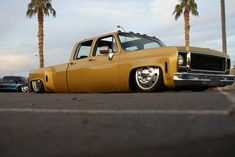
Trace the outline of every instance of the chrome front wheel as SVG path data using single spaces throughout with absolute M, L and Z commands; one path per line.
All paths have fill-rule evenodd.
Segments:
M 163 82 L 161 69 L 157 67 L 140 67 L 142 68 L 138 68 L 135 73 L 135 79 L 138 90 L 142 92 L 162 91 L 163 91 Z
M 29 87 L 27 86 L 22 86 L 21 89 L 21 91 L 25 93 L 28 92 L 29 92 Z

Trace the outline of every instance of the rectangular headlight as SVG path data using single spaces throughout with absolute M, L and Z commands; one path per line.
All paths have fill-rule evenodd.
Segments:
M 179 52 L 178 55 L 178 61 L 177 59 L 178 66 L 187 66 L 187 53 L 183 52 Z

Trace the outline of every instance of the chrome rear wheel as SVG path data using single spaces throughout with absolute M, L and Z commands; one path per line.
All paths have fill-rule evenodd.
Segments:
M 31 82 L 32 88 L 35 93 L 43 93 L 44 91 L 44 87 L 42 81 L 38 80 L 35 80 Z

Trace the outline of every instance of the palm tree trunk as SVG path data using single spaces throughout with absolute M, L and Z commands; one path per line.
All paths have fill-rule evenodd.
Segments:
M 223 52 L 226 53 L 227 53 L 227 48 L 226 33 L 226 26 L 225 11 L 225 5 L 224 0 L 221 0 L 220 4 L 221 2 L 221 17 L 222 31 L 222 42 Z
M 44 38 L 43 26 L 44 18 L 43 13 L 44 12 L 40 11 L 38 13 L 38 40 L 39 56 L 40 68 L 43 68 L 44 66 L 44 62 L 43 47 L 43 39 L 44 41 L 43 37 Z
M 184 25 L 185 33 L 185 45 L 186 51 L 189 51 L 190 47 L 190 35 L 189 34 L 190 30 L 190 26 L 189 22 L 190 18 L 189 15 L 189 11 L 185 10 L 184 15 L 184 23 L 185 27 Z

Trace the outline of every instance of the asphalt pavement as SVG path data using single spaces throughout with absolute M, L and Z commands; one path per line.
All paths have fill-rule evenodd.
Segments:
M 189 157 L 205 156 L 218 157 L 224 156 L 226 157 L 235 156 L 235 92 L 234 90 L 221 92 L 216 90 L 202 92 L 192 92 L 188 91 L 176 92 L 172 91 L 161 93 L 115 93 L 93 94 L 45 94 L 23 93 L 0 93 L 0 157 L 98 157 L 166 157 L 170 156 Z

